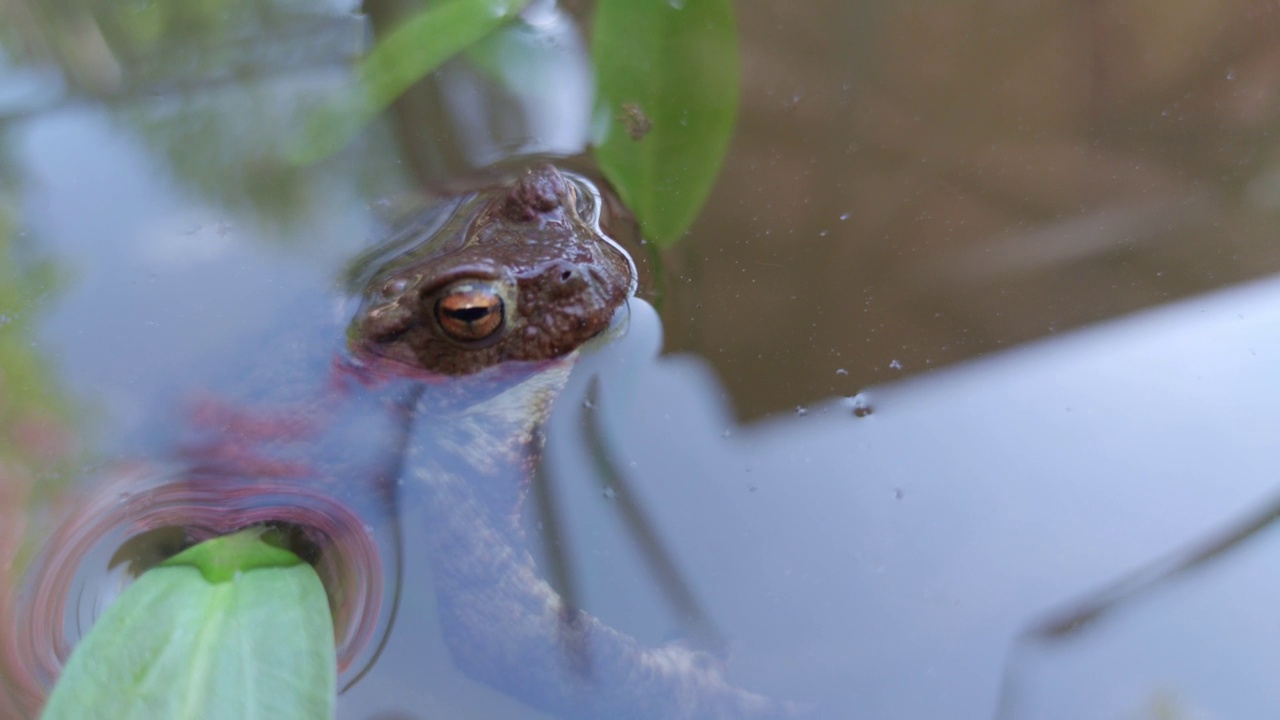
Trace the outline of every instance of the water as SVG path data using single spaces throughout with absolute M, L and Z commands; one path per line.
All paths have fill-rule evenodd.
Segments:
M 598 346 L 575 371 L 548 435 L 546 463 L 562 505 L 557 516 L 579 605 L 649 649 L 676 639 L 715 652 L 733 686 L 815 707 L 815 717 L 1157 717 L 1166 712 L 1262 717 L 1270 712 L 1272 540 L 1264 531 L 1190 572 L 1137 588 L 1094 628 L 1061 638 L 1042 629 L 1149 564 L 1222 536 L 1271 501 L 1275 486 L 1278 308 L 1274 139 L 1279 84 L 1268 59 L 1275 18 L 1227 8 L 1209 23 L 1193 8 L 1141 9 L 1061 1 L 1013 11 L 982 2 L 914 9 L 883 3 L 738 6 L 746 81 L 740 126 L 722 177 L 688 241 L 663 255 L 665 280 L 643 289 L 624 336 Z M 343 265 L 382 234 L 405 199 L 521 153 L 577 154 L 589 135 L 589 75 L 581 31 L 570 16 L 539 7 L 546 57 L 496 80 L 456 64 L 420 88 L 427 109 L 385 117 L 349 151 L 310 169 L 287 166 L 270 152 L 296 134 L 302 109 L 347 87 L 346 62 L 362 50 L 364 25 L 345 6 L 232 13 L 177 29 L 150 45 L 126 46 L 109 19 L 45 15 L 25 2 L 0 11 L 0 246 L 6 254 L 0 290 L 0 551 L 27 563 L 57 525 L 121 467 L 159 474 L 195 398 L 245 401 L 244 386 L 289 376 L 263 402 L 284 406 L 307 397 L 324 376 L 352 310 L 340 290 Z M 405 522 L 399 617 L 379 661 L 341 698 L 341 717 L 543 717 L 518 690 L 460 671 L 441 622 L 433 540 L 421 522 Z M 74 27 L 98 28 L 115 63 L 100 66 L 56 50 Z M 387 433 L 377 425 L 333 427 L 342 447 L 372 454 Z M 400 519 L 366 507 L 360 519 L 382 559 Z M 75 622 L 85 626 L 126 575 L 99 576 Z M 90 518 L 115 523 L 129 497 Z M 529 503 L 524 523 L 535 540 L 542 519 Z M 359 511 L 359 492 L 330 496 Z M 27 717 L 0 701 L 0 717 Z

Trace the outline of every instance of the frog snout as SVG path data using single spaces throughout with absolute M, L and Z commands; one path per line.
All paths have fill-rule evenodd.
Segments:
M 412 326 L 414 315 L 411 310 L 405 307 L 397 300 L 373 308 L 366 313 L 365 318 L 361 325 L 362 334 L 368 339 L 377 342 L 389 342 L 406 331 Z

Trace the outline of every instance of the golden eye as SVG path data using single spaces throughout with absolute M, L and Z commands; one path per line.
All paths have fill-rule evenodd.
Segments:
M 504 304 L 501 296 L 489 286 L 466 283 L 455 286 L 438 299 L 435 306 L 435 317 L 440 328 L 450 339 L 464 343 L 478 342 L 492 337 L 502 326 L 504 318 Z

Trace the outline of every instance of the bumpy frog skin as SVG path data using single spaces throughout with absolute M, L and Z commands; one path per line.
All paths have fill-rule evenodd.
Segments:
M 604 329 L 635 288 L 635 270 L 628 256 L 599 229 L 600 202 L 591 186 L 546 164 L 526 171 L 507 189 L 480 193 L 458 202 L 444 228 L 423 228 L 434 232 L 428 237 L 413 237 L 414 229 L 390 243 L 396 247 L 417 242 L 416 247 L 390 261 L 369 278 L 361 309 L 352 327 L 353 349 L 430 372 L 454 375 L 469 374 L 505 361 L 541 361 L 565 355 Z

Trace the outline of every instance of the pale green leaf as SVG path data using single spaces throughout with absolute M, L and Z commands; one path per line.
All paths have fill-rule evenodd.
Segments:
M 601 0 L 596 10 L 591 51 L 598 80 L 597 120 L 598 132 L 596 157 L 603 171 L 641 222 L 646 237 L 664 246 L 679 241 L 701 209 L 719 172 L 736 123 L 739 94 L 739 60 L 731 0 Z
M 291 553 L 259 540 L 260 530 L 208 541 L 143 574 L 111 604 L 76 648 L 57 683 L 42 716 L 43 720 L 223 720 L 317 720 L 332 717 L 335 696 L 336 656 L 333 626 L 326 594 L 314 570 Z

